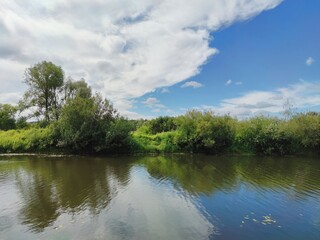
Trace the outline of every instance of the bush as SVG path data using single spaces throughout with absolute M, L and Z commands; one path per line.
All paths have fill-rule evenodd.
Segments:
M 177 152 L 178 150 L 176 145 L 174 141 L 176 133 L 177 132 L 166 132 L 160 133 L 153 135 L 146 134 L 138 130 L 132 134 L 132 140 L 134 151 L 135 152 L 140 152 L 138 153 L 147 152 Z
M 35 151 L 37 152 L 43 150 L 47 150 L 54 146 L 54 133 L 53 128 L 50 126 L 46 128 L 33 128 L 21 130 L 0 131 L 0 152 L 4 153 L 17 152 L 30 152 Z
M 210 112 L 190 111 L 184 116 L 178 117 L 178 126 L 177 135 L 175 140 L 180 149 L 193 152 L 201 152 L 212 153 L 216 154 L 224 152 L 231 147 L 234 139 L 235 132 L 234 128 L 234 124 L 235 120 L 228 116 L 215 116 Z
M 0 104 L 0 130 L 7 130 L 14 129 L 16 128 L 16 124 L 14 116 L 17 110 L 16 109 L 16 108 L 8 104 Z
M 75 151 L 96 152 L 102 151 L 105 147 L 105 141 L 106 129 L 114 119 L 116 113 L 111 104 L 106 100 L 102 100 L 100 96 L 98 96 L 87 98 L 83 98 L 78 96 L 73 99 L 69 99 L 62 109 L 60 118 L 57 124 L 57 129 L 59 134 L 60 142 L 59 144 L 64 147 L 68 147 Z
M 119 118 L 112 122 L 111 123 L 106 130 L 105 141 L 105 151 L 108 152 L 118 152 L 116 153 L 122 152 L 126 152 L 127 153 L 132 151 L 132 140 L 130 134 L 134 129 L 135 131 L 135 122 L 123 118 Z
M 290 129 L 293 134 L 296 145 L 300 146 L 300 151 L 310 151 L 314 152 L 315 151 L 319 153 L 320 151 L 320 115 L 319 113 L 309 112 L 310 113 L 303 114 L 299 114 L 292 117 L 288 124 L 290 127 Z
M 148 133 L 155 134 L 163 132 L 167 132 L 176 130 L 177 126 L 177 125 L 174 118 L 172 117 L 165 116 L 163 117 L 159 117 L 155 119 L 153 119 L 147 122 L 146 125 L 148 129 Z
M 241 126 L 238 129 L 236 137 L 237 145 L 243 146 L 243 148 L 253 152 L 257 154 L 272 155 L 274 154 L 279 155 L 283 155 L 294 152 L 292 147 L 293 141 L 292 134 L 288 130 L 287 122 L 275 118 L 257 117 L 240 123 Z

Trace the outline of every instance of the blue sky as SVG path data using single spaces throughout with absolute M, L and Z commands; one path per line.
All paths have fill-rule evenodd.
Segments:
M 139 99 L 140 103 L 149 98 L 155 98 L 173 112 L 167 110 L 167 114 L 183 114 L 186 109 L 198 108 L 203 110 L 207 106 L 217 107 L 223 99 L 236 98 L 242 97 L 253 91 L 263 91 L 274 92 L 279 88 L 288 88 L 292 85 L 297 85 L 307 83 L 314 84 L 317 88 L 313 94 L 319 97 L 320 93 L 319 83 L 320 77 L 320 1 L 313 1 L 291 0 L 283 2 L 274 9 L 263 13 L 247 21 L 241 22 L 212 33 L 211 46 L 219 49 L 219 54 L 213 56 L 203 65 L 199 74 L 186 80 L 186 82 L 195 81 L 200 83 L 204 86 L 197 88 L 181 88 L 182 82 L 166 89 L 169 91 L 163 94 L 160 90 L 143 96 Z M 305 111 L 310 110 L 319 111 L 320 102 L 302 107 L 298 106 L 298 99 L 288 98 L 295 111 Z M 137 112 L 146 115 L 150 114 L 152 116 L 165 114 L 166 110 L 150 113 L 150 109 L 142 103 L 138 105 Z M 313 58 L 311 65 L 306 64 L 307 58 Z M 265 113 L 272 115 L 273 111 Z M 283 99 L 284 106 L 287 99 Z
M 132 0 L 82 0 L 74 1 L 52 0 L 1 0 L 0 8 L 0 102 L 14 104 L 18 102 L 26 88 L 22 82 L 25 68 L 44 60 L 51 61 L 64 69 L 66 77 L 70 76 L 75 80 L 83 78 L 97 91 L 113 102 L 115 107 L 124 115 L 130 118 L 150 118 L 162 115 L 175 115 L 184 114 L 188 109 L 211 110 L 218 114 L 228 114 L 241 118 L 250 117 L 261 114 L 278 115 L 283 111 L 285 104 L 292 106 L 295 111 L 320 111 L 320 105 L 320 13 L 320 1 L 313 0 Z

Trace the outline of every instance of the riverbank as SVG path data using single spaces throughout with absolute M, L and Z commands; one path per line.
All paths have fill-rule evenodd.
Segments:
M 30 125 L 22 129 L 16 129 L 4 131 L 0 131 L 0 153 L 27 153 L 64 155 L 69 154 L 109 154 L 170 153 L 202 153 L 216 155 L 307 155 L 320 153 L 320 114 L 316 113 L 297 114 L 288 119 L 282 119 L 262 116 L 240 121 L 229 116 L 217 116 L 209 112 L 190 111 L 186 115 L 175 117 L 161 117 L 151 120 L 140 120 L 136 121 L 117 118 L 103 124 L 93 132 L 90 128 L 76 130 L 70 121 L 72 132 L 66 132 L 59 121 L 43 127 L 39 124 Z

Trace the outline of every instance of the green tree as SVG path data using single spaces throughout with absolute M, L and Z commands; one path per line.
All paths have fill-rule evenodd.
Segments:
M 232 146 L 234 138 L 235 132 L 234 128 L 235 120 L 228 116 L 216 116 L 211 112 L 204 112 L 193 110 L 188 112 L 183 116 L 178 117 L 177 121 L 178 123 L 176 142 L 179 147 L 184 150 L 195 152 L 200 152 L 213 153 L 215 154 L 224 152 Z
M 294 140 L 292 136 L 296 133 L 291 131 L 290 126 L 286 121 L 274 118 L 259 116 L 242 122 L 238 124 L 237 134 L 236 139 L 237 144 L 243 148 L 253 152 L 257 154 L 270 155 L 284 155 L 293 152 L 293 146 Z
M 92 91 L 90 86 L 88 86 L 88 85 L 83 78 L 78 81 L 74 81 L 70 78 L 69 78 L 64 85 L 63 89 L 64 95 L 63 99 L 66 101 L 71 98 L 72 99 L 73 99 L 77 96 L 79 96 L 83 98 L 90 98 L 92 95 Z
M 84 98 L 78 95 L 73 100 L 72 98 L 68 99 L 61 112 L 61 116 L 58 122 L 58 130 L 61 140 L 60 144 L 65 147 L 68 147 L 76 151 L 97 152 L 102 151 L 105 146 L 106 129 L 115 118 L 117 114 L 112 105 L 108 100 L 102 99 L 100 95 L 96 95 L 89 98 Z
M 25 83 L 30 87 L 25 94 L 22 102 L 23 108 L 36 107 L 36 111 L 34 115 L 38 117 L 43 116 L 47 122 L 53 119 L 58 119 L 60 107 L 59 94 L 61 92 L 64 81 L 64 74 L 62 68 L 59 66 L 57 66 L 51 62 L 43 61 L 27 69 L 25 73 Z
M 105 150 L 108 152 L 118 152 L 127 153 L 131 151 L 132 151 L 132 140 L 130 134 L 135 128 L 134 122 L 122 117 L 118 117 L 108 125 L 106 130 L 105 141 Z
M 15 129 L 16 127 L 15 114 L 17 110 L 17 109 L 9 104 L 0 104 L 0 130 L 4 130 Z
M 160 117 L 151 120 L 146 123 L 148 124 L 146 124 L 152 134 L 156 134 L 158 133 L 172 131 L 176 130 L 177 126 L 173 117 L 164 116 L 160 116 Z

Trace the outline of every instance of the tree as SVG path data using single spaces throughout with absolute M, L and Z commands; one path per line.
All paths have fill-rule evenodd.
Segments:
M 35 117 L 44 116 L 45 120 L 49 122 L 50 120 L 59 118 L 60 103 L 59 98 L 59 93 L 61 92 L 64 81 L 64 74 L 62 68 L 59 66 L 57 66 L 51 62 L 43 61 L 27 69 L 25 73 L 25 83 L 30 87 L 27 91 L 24 96 L 23 103 L 24 108 L 36 107 Z
M 108 100 L 102 99 L 100 95 L 96 95 L 88 98 L 84 98 L 78 95 L 74 98 L 68 99 L 61 112 L 61 116 L 57 124 L 62 146 L 71 148 L 71 149 L 79 151 L 80 150 L 88 152 L 97 152 L 103 150 L 105 143 L 106 130 L 108 126 L 118 116 L 112 105 Z
M 88 85 L 83 78 L 78 81 L 73 81 L 69 76 L 69 78 L 64 85 L 63 89 L 64 93 L 64 101 L 66 101 L 69 99 L 73 99 L 77 96 L 79 96 L 83 98 L 90 98 L 92 95 L 91 87 L 89 86 Z
M 14 129 L 16 128 L 15 115 L 16 111 L 17 111 L 15 107 L 14 107 L 9 104 L 0 104 L 0 130 L 5 130 Z

